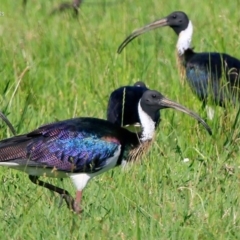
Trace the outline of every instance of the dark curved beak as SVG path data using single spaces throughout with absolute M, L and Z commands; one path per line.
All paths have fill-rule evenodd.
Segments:
M 157 20 L 141 28 L 136 30 L 127 37 L 121 44 L 118 49 L 117 53 L 119 53 L 119 55 L 122 51 L 127 45 L 130 42 L 138 36 L 144 33 L 157 28 L 165 26 L 168 26 L 168 22 L 167 18 L 164 18 Z
M 0 113 L 0 118 L 2 118 L 2 119 L 7 125 L 11 131 L 13 135 L 16 135 L 16 132 L 13 126 L 6 116 L 1 112 Z
M 212 135 L 212 131 L 208 124 L 199 116 L 197 114 L 183 106 L 167 98 L 163 97 L 159 102 L 161 109 L 168 108 L 172 108 L 187 114 L 194 118 L 200 123 L 203 125 L 210 135 Z

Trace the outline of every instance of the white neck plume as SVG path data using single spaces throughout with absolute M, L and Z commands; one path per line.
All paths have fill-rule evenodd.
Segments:
M 184 31 L 180 32 L 177 43 L 177 50 L 179 55 L 183 55 L 185 50 L 186 50 L 191 47 L 191 43 L 193 31 L 193 26 L 191 22 L 190 20 L 188 26 Z
M 150 140 L 153 138 L 155 130 L 155 123 L 149 115 L 145 112 L 143 110 L 140 103 L 141 100 L 140 99 L 138 106 L 138 112 L 139 116 L 143 131 L 142 130 L 142 135 L 140 139 L 141 141 L 145 141 Z

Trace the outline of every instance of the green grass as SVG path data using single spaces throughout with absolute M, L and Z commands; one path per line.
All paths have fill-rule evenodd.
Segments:
M 184 10 L 192 20 L 194 27 L 193 45 L 197 51 L 212 51 L 227 52 L 240 58 L 239 43 L 239 1 L 204 2 L 183 0 L 177 1 L 132 1 L 119 1 L 114 5 L 106 5 L 104 0 L 98 0 L 99 4 L 91 4 L 86 0 L 81 9 L 79 19 L 73 19 L 69 13 L 49 17 L 48 12 L 61 1 L 29 0 L 25 15 L 21 8 L 21 1 L 10 0 L 0 4 L 0 11 L 5 13 L 0 19 L 0 74 L 1 78 L 0 91 L 1 108 L 20 133 L 26 133 L 45 123 L 80 116 L 89 116 L 105 118 L 108 97 L 111 91 L 120 86 L 133 83 L 139 79 L 145 81 L 151 89 L 158 90 L 168 97 L 184 105 L 205 117 L 206 113 L 201 110 L 201 104 L 191 92 L 187 84 L 182 85 L 176 68 L 175 52 L 176 36 L 170 28 L 163 28 L 144 35 L 130 43 L 120 56 L 116 54 L 117 47 L 131 31 L 175 10 Z M 65 203 L 58 209 L 59 197 L 49 191 L 31 183 L 26 174 L 5 168 L 0 168 L 0 220 L 0 239 L 172 239 L 240 239 L 240 165 L 238 131 L 240 125 L 237 112 L 231 105 L 226 116 L 222 109 L 215 107 L 216 115 L 213 121 L 208 121 L 214 133 L 213 138 L 196 122 L 183 114 L 172 110 L 162 110 L 162 122 L 157 132 L 156 139 L 149 153 L 143 157 L 142 162 L 126 169 L 116 168 L 92 180 L 84 191 L 83 205 L 84 211 L 80 217 L 68 211 Z M 73 194 L 75 190 L 70 180 L 44 179 L 67 189 Z M 1 121 L 0 138 L 6 138 L 12 135 Z M 189 158 L 189 162 L 184 162 L 184 158 Z M 30 70 L 23 74 L 28 66 Z

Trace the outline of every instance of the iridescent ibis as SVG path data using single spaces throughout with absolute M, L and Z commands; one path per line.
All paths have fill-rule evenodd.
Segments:
M 127 44 L 140 35 L 148 31 L 165 26 L 171 27 L 177 35 L 178 39 L 176 47 L 177 49 L 177 56 L 180 67 L 180 71 L 183 72 L 194 94 L 202 101 L 204 106 L 209 98 L 217 105 L 222 106 L 226 106 L 227 101 L 233 104 L 239 102 L 239 83 L 240 61 L 236 58 L 225 53 L 211 52 L 195 52 L 191 47 L 191 43 L 193 31 L 193 26 L 186 13 L 180 11 L 176 11 L 165 17 L 155 21 L 135 31 L 126 38 L 118 48 L 118 53 L 120 53 Z
M 55 192 L 59 193 L 66 202 L 68 207 L 76 213 L 80 213 L 82 209 L 80 205 L 82 197 L 82 191 L 90 180 L 94 177 L 110 169 L 120 165 L 123 160 L 130 161 L 137 161 L 147 150 L 149 141 L 153 138 L 156 124 L 155 121 L 156 112 L 165 108 L 172 108 L 190 115 L 203 125 L 211 135 L 211 128 L 195 113 L 181 105 L 166 98 L 160 93 L 156 91 L 146 90 L 142 96 L 137 107 L 142 127 L 141 133 L 133 133 L 106 120 L 88 117 L 71 119 L 44 125 L 29 133 L 17 136 L 0 141 L 0 166 L 6 166 L 27 173 L 32 182 Z M 70 177 L 76 188 L 76 195 L 75 200 L 66 190 L 44 182 L 38 179 L 40 176 L 60 178 Z

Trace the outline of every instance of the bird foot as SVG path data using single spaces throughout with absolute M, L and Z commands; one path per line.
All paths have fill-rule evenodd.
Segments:
M 83 210 L 80 206 L 79 204 L 74 201 L 73 208 L 73 210 L 76 214 L 80 214 L 84 211 Z
M 61 196 L 61 198 L 59 206 L 59 209 L 62 205 L 63 199 L 64 199 L 69 209 L 76 213 L 77 214 L 79 214 L 83 212 L 83 211 L 80 206 L 79 203 L 76 202 L 72 197 L 73 196 L 64 193 L 59 195 Z

